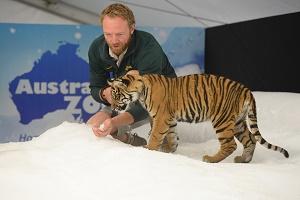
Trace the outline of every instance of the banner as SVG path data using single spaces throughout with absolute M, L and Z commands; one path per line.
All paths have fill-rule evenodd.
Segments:
M 90 95 L 89 84 L 89 69 L 87 53 L 90 45 L 95 38 L 102 34 L 102 27 L 93 25 L 47 25 L 25 24 L 5 24 L 0 24 L 0 35 L 1 39 L 0 44 L 0 84 L 0 143 L 10 142 L 27 141 L 38 136 L 46 130 L 50 128 L 58 125 L 64 121 L 84 123 L 94 114 L 100 110 L 102 105 L 94 101 Z M 204 73 L 204 49 L 205 31 L 203 28 L 175 27 L 137 27 L 137 29 L 149 32 L 157 39 L 175 69 L 178 76 L 195 73 Z

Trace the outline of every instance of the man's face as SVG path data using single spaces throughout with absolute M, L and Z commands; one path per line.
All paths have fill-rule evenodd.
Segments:
M 111 18 L 107 16 L 105 16 L 102 23 L 103 30 L 105 39 L 108 45 L 111 49 L 113 53 L 119 56 L 128 46 L 130 42 L 131 36 L 134 30 L 134 25 L 131 27 L 128 26 L 128 22 L 125 20 L 119 17 Z

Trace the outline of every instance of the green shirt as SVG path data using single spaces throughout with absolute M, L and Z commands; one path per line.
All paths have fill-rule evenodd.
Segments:
M 108 46 L 103 35 L 102 35 L 94 40 L 91 45 L 88 52 L 90 69 L 90 86 L 91 94 L 95 101 L 106 104 L 100 99 L 99 92 L 108 86 L 107 79 L 124 75 L 131 70 L 138 70 L 141 75 L 146 74 L 162 74 L 169 77 L 176 77 L 174 69 L 169 62 L 168 58 L 155 38 L 149 33 L 139 30 L 135 30 L 132 36 L 130 44 L 125 55 L 124 56 L 122 61 L 118 67 L 115 61 L 110 57 L 109 53 Z M 139 104 L 138 103 L 127 111 L 134 117 L 135 122 L 144 119 L 148 116 L 147 111 Z

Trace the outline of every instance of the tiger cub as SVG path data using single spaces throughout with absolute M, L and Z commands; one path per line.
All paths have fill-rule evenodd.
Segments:
M 148 112 L 153 121 L 150 133 L 149 144 L 145 147 L 151 150 L 155 150 L 167 152 L 174 152 L 177 148 L 177 134 L 176 130 L 177 122 L 182 122 L 197 123 L 205 121 L 211 121 L 220 144 L 220 150 L 215 155 L 211 156 L 207 155 L 203 156 L 203 161 L 211 163 L 219 162 L 231 154 L 237 147 L 234 136 L 243 144 L 243 154 L 234 158 L 234 162 L 239 163 L 247 163 L 251 161 L 257 141 L 266 148 L 278 151 L 288 158 L 289 154 L 285 149 L 268 143 L 261 135 L 258 128 L 255 99 L 250 91 L 243 85 L 227 78 L 206 74 L 197 74 L 184 76 L 176 78 L 169 78 L 162 75 L 147 75 L 129 74 L 112 80 L 108 80 L 108 83 L 111 87 L 112 103 L 111 108 L 119 112 L 123 112 L 127 110 L 133 102 L 139 101 Z M 167 144 L 162 143 L 166 136 Z M 247 123 L 248 121 L 250 129 L 248 129 Z

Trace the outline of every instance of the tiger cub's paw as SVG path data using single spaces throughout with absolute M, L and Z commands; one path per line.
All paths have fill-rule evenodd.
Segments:
M 178 144 L 177 146 L 177 144 L 171 147 L 170 146 L 169 144 L 162 144 L 159 149 L 159 151 L 161 151 L 167 153 L 172 153 L 176 151 L 177 149 Z
M 149 150 L 160 151 L 159 149 L 159 145 L 148 144 L 148 145 L 142 147 L 149 149 Z
M 246 157 L 240 156 L 236 156 L 234 159 L 234 163 L 249 163 L 251 161 L 252 157 L 244 158 Z
M 205 162 L 210 163 L 210 156 L 206 155 L 202 157 L 202 161 Z
M 219 159 L 215 156 L 210 156 L 206 155 L 202 157 L 202 161 L 209 163 L 216 163 L 220 161 L 222 159 Z

